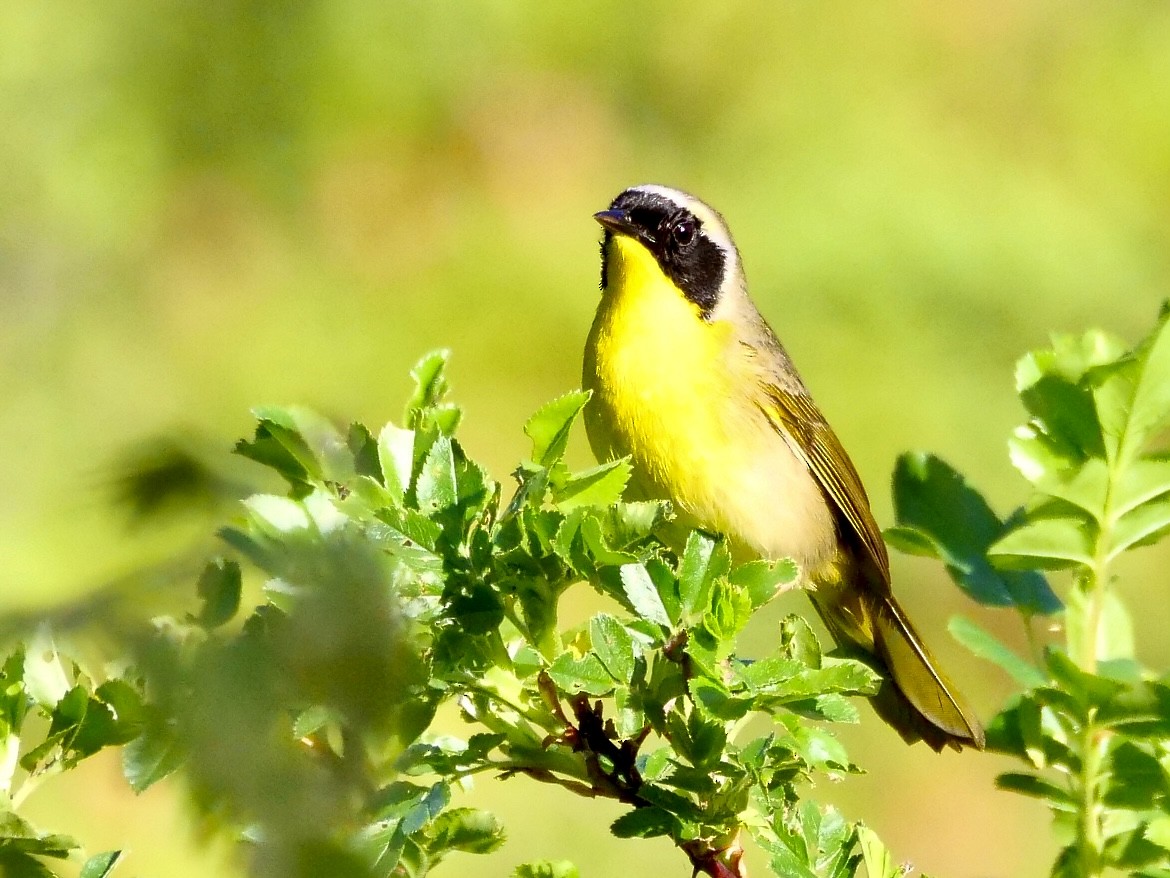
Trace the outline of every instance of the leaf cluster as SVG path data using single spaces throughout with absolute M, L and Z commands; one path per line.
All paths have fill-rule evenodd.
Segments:
M 631 466 L 624 459 L 573 472 L 564 461 L 569 435 L 589 396 L 570 392 L 539 409 L 523 427 L 532 444 L 509 498 L 455 438 L 462 412 L 447 399 L 446 353 L 424 357 L 411 373 L 416 384 L 401 421 L 373 431 L 356 422 L 344 430 L 306 408 L 259 408 L 254 434 L 235 450 L 284 484 L 285 491 L 251 493 L 219 535 L 221 549 L 194 581 L 194 600 L 131 627 L 119 622 L 136 677 L 60 687 L 51 700 L 12 702 L 40 707 L 49 724 L 44 742 L 25 749 L 30 777 L 45 759 L 64 769 L 102 746 L 123 745 L 124 775 L 138 793 L 180 769 L 205 833 L 227 830 L 244 840 L 255 875 L 423 876 L 451 854 L 484 854 L 504 843 L 504 829 L 490 813 L 458 805 L 457 794 L 478 775 L 552 784 L 585 798 L 608 797 L 628 807 L 611 827 L 615 836 L 670 838 L 697 872 L 724 877 L 744 874 L 744 840 L 753 836 L 777 874 L 845 878 L 865 863 L 871 878 L 901 875 L 873 833 L 802 797 L 810 781 L 858 771 L 824 723 L 858 721 L 851 697 L 876 692 L 879 678 L 861 662 L 825 655 L 803 618 L 782 620 L 772 653 L 749 659 L 737 653 L 737 639 L 753 616 L 799 578 L 791 561 L 733 564 L 727 546 L 708 534 L 692 532 L 677 554 L 654 534 L 672 514 L 667 503 L 623 501 Z M 605 606 L 582 624 L 564 625 L 559 604 L 569 588 L 593 587 Z M 453 705 L 470 730 L 464 739 L 437 731 L 436 716 L 443 705 Z M 520 865 L 517 875 L 572 875 L 565 862 Z M 29 846 L 31 836 L 14 822 L 4 843 Z M 45 835 L 33 856 L 54 856 L 62 841 Z M 18 685 L 23 651 L 8 662 Z
M 1032 496 L 1005 520 L 997 518 L 984 499 L 944 462 L 927 455 L 905 456 L 899 463 L 893 487 L 900 524 L 889 535 L 900 549 L 941 559 L 958 585 L 984 605 L 1013 608 L 1023 624 L 1032 655 L 1026 659 L 970 620 L 956 619 L 951 631 L 976 653 L 1002 666 L 1024 689 L 988 728 L 988 747 L 1020 758 L 1028 770 L 1001 775 L 999 787 L 1042 799 L 1052 811 L 1064 846 L 1053 868 L 1054 876 L 1093 876 L 1110 867 L 1148 876 L 1170 874 L 1170 774 L 1170 677 L 1143 666 L 1136 656 L 1130 615 L 1111 568 L 1123 553 L 1154 543 L 1170 531 L 1170 461 L 1156 442 L 1170 418 L 1170 331 L 1165 311 L 1150 336 L 1132 349 L 1102 331 L 1054 338 L 1052 347 L 1026 355 L 1016 369 L 1016 388 L 1030 419 L 1009 440 L 1010 460 L 1033 488 Z M 1064 642 L 1039 640 L 1032 623 L 1037 615 L 1060 613 L 1065 633 Z M 1055 571 L 1069 571 L 1069 586 L 1063 607 L 1045 577 Z

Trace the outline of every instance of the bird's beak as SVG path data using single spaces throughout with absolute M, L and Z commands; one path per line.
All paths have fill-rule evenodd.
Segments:
M 594 214 L 594 218 L 606 229 L 614 233 L 638 239 L 644 236 L 644 232 L 634 224 L 628 212 L 623 210 L 609 209 Z

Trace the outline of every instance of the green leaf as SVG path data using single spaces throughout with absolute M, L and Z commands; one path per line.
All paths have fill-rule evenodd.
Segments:
M 486 854 L 500 847 L 505 842 L 505 831 L 495 816 L 486 810 L 464 807 L 444 811 L 437 816 L 428 831 L 429 841 L 428 848 L 432 855 L 449 849 L 478 854 Z
M 541 860 L 519 865 L 512 874 L 512 878 L 580 878 L 578 870 L 570 861 L 565 860 L 557 861 Z
M 413 393 L 405 408 L 403 420 L 406 427 L 411 430 L 436 430 L 444 435 L 452 435 L 458 423 L 460 414 L 458 407 L 444 401 L 450 387 L 445 374 L 450 351 L 442 349 L 430 352 L 422 357 L 409 373 L 416 383 Z
M 892 856 L 875 832 L 864 825 L 860 823 L 857 828 L 859 842 L 867 872 L 868 878 L 901 878 L 905 874 L 900 867 L 896 865 Z
M 413 475 L 415 431 L 400 428 L 388 422 L 379 433 L 377 448 L 383 484 L 395 499 L 401 502 L 410 489 Z
M 1100 332 L 1089 332 L 1081 337 L 1054 335 L 1052 348 L 1027 354 L 1017 363 L 1016 382 L 1021 399 L 1045 434 L 1072 458 L 1104 457 L 1104 446 L 1091 387 L 1082 380 L 1090 368 L 1112 362 L 1124 347 Z
M 785 586 L 791 586 L 796 582 L 799 572 L 796 563 L 789 558 L 778 561 L 755 560 L 741 564 L 733 569 L 729 577 L 731 583 L 745 590 L 749 597 L 753 608 L 758 609 L 766 604 L 783 591 Z
M 945 558 L 946 549 L 932 538 L 929 534 L 915 527 L 903 525 L 898 525 L 883 529 L 883 538 L 889 546 L 904 554 L 941 560 Z
M 750 620 L 753 610 L 750 596 L 746 590 L 734 585 L 724 579 L 715 580 L 712 590 L 709 609 L 702 619 L 702 629 L 716 641 L 716 652 L 721 656 L 728 655 L 733 651 L 736 638 Z
M 1106 502 L 1110 489 L 1110 474 L 1105 460 L 1098 457 L 1082 459 L 1078 456 L 1070 456 L 1067 451 L 1049 437 L 1034 423 L 1018 427 L 1008 444 L 1011 461 L 1021 473 L 1041 491 L 1078 507 L 1086 512 L 1099 522 L 1103 521 Z
M 1106 560 L 1111 561 L 1128 549 L 1153 543 L 1170 531 L 1170 496 L 1162 496 L 1132 508 L 1119 519 L 1110 533 L 1111 541 Z
M 620 567 L 620 577 L 624 593 L 635 611 L 644 619 L 667 628 L 671 628 L 671 621 L 655 584 L 645 566 L 639 563 L 627 563 Z
M 620 816 L 612 823 L 610 828 L 613 835 L 619 838 L 670 836 L 675 833 L 679 825 L 678 819 L 671 813 L 661 808 L 660 807 L 639 807 Z
M 566 652 L 557 657 L 548 670 L 548 675 L 561 690 L 571 694 L 582 692 L 599 696 L 608 694 L 613 691 L 615 685 L 614 680 L 601 661 L 595 654 L 589 653 L 579 659 Z
M 1037 517 L 1029 518 L 994 543 L 986 553 L 1002 565 L 1021 564 L 1026 568 L 1039 567 L 1050 569 L 1059 569 L 1072 565 L 1091 566 L 1093 562 L 1092 539 L 1089 526 L 1083 519 L 1068 517 Z
M 237 562 L 218 559 L 206 565 L 197 583 L 197 593 L 204 604 L 195 620 L 203 627 L 209 630 L 224 624 L 232 619 L 238 610 L 241 596 L 242 582 L 240 567 Z
M 446 436 L 438 436 L 427 454 L 417 479 L 416 492 L 418 510 L 429 517 L 456 504 L 458 497 L 452 441 Z
M 1164 850 L 1170 851 L 1170 815 L 1163 814 L 1150 821 L 1145 832 L 1145 837 L 1151 842 L 1159 846 Z
M 1126 684 L 1097 675 L 1089 673 L 1081 668 L 1067 655 L 1058 649 L 1050 648 L 1046 651 L 1046 662 L 1050 675 L 1060 684 L 1063 691 L 1072 697 L 1085 708 L 1103 708 L 1113 699 L 1127 688 Z
M 524 432 L 533 442 L 531 458 L 536 465 L 547 468 L 560 460 L 564 455 L 572 425 L 589 399 L 589 392 L 577 391 L 562 396 L 544 405 L 525 423 Z
M 554 502 L 560 510 L 566 512 L 578 507 L 607 507 L 621 499 L 632 470 L 628 459 L 623 458 L 605 463 L 585 471 L 572 474 L 554 491 Z
M 636 655 L 634 641 L 627 629 L 615 618 L 603 613 L 594 616 L 590 622 L 590 638 L 592 649 L 607 669 L 619 683 L 629 684 L 633 674 Z
M 118 849 L 97 854 L 89 858 L 82 867 L 79 878 L 106 878 L 112 871 L 122 854 Z
M 143 732 L 122 750 L 123 773 L 134 792 L 140 793 L 176 770 L 182 764 L 185 753 L 180 744 L 173 726 L 160 717 L 152 715 Z
M 6 878 L 57 878 L 54 872 L 33 856 L 19 849 L 11 849 L 0 843 L 0 874 Z
M 780 622 L 780 639 L 778 653 L 785 658 L 797 661 L 810 668 L 820 668 L 822 664 L 822 652 L 816 636 L 809 624 L 803 617 L 791 614 Z
M 249 512 L 251 520 L 262 533 L 277 536 L 299 530 L 307 530 L 310 525 L 310 517 L 304 506 L 295 499 L 271 494 L 255 494 L 243 500 L 243 504 Z
M 1116 475 L 1110 500 L 1111 510 L 1115 518 L 1119 518 L 1135 508 L 1170 492 L 1170 460 L 1165 457 L 1146 457 L 1133 461 Z
M 954 638 L 977 656 L 994 663 L 1006 671 L 1023 686 L 1030 688 L 1043 685 L 1046 681 L 1045 675 L 1035 666 L 1019 656 L 989 632 L 962 616 L 954 616 L 949 622 L 948 629 Z
M 25 654 L 23 676 L 25 690 L 37 705 L 50 709 L 54 708 L 71 688 L 68 680 L 50 628 L 47 624 L 39 627 L 29 644 Z
M 718 569 L 721 565 L 713 563 L 717 540 L 698 530 L 689 532 L 678 570 L 678 578 L 681 610 L 685 618 L 689 618 L 700 613 L 707 608 L 711 584 L 716 577 L 727 574 L 727 569 Z
M 1110 460 L 1127 462 L 1137 457 L 1146 441 L 1165 424 L 1170 414 L 1170 313 L 1164 310 L 1153 332 L 1128 356 L 1115 363 L 1096 370 L 1092 377 L 1095 385 L 1095 398 L 1100 422 Z
M 1053 808 L 1060 811 L 1075 812 L 1077 805 L 1077 800 L 1070 792 L 1034 774 L 1013 772 L 999 775 L 996 780 L 997 788 L 1044 800 Z
M 1165 770 L 1155 755 L 1133 742 L 1121 741 L 1109 754 L 1105 776 L 1104 804 L 1109 807 L 1142 810 L 1151 809 L 1164 802 L 1170 794 L 1170 789 Z
M 1051 613 L 1060 608 L 1060 603 L 1042 576 L 1033 571 L 999 571 L 986 558 L 988 548 L 1004 533 L 1005 527 L 981 495 L 971 487 L 957 471 L 933 455 L 914 453 L 900 455 L 895 468 L 893 490 L 899 528 L 894 534 L 894 545 L 910 547 L 915 554 L 929 552 L 944 562 L 953 580 L 976 601 L 990 606 L 1016 606 L 1031 613 Z

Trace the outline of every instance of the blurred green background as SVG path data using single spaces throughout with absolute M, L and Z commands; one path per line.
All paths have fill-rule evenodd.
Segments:
M 43 604 L 85 591 L 207 531 L 203 522 L 137 532 L 109 505 L 111 465 L 128 446 L 165 431 L 196 431 L 221 450 L 250 429 L 250 405 L 294 401 L 376 426 L 399 414 L 411 363 L 430 347 L 451 346 L 457 396 L 467 407 L 463 444 L 503 480 L 526 449 L 522 420 L 544 401 L 579 384 L 579 354 L 597 297 L 596 211 L 627 185 L 653 181 L 688 189 L 719 207 L 735 230 L 756 295 L 867 480 L 880 522 L 891 523 L 887 483 L 895 456 L 907 448 L 934 449 L 970 476 L 1004 513 L 1025 494 L 1006 461 L 1005 438 L 1021 416 L 1011 389 L 1013 361 L 1055 331 L 1101 326 L 1136 341 L 1170 288 L 1170 5 L 1152 2 L 928 2 L 578 3 L 183 0 L 0 4 L 0 608 Z M 950 878 L 1038 875 L 1056 850 L 1040 807 L 992 789 L 1000 759 L 907 748 L 869 715 L 843 734 L 869 775 L 815 792 L 877 828 L 899 859 Z M 34 796 L 28 814 L 77 835 L 94 850 L 129 844 L 132 875 L 234 874 L 229 848 L 197 845 L 174 782 L 134 798 L 106 758 Z M 482 783 L 471 799 L 499 809 L 512 838 L 487 861 L 456 857 L 441 873 L 502 876 L 532 857 L 574 858 L 585 875 L 683 875 L 686 863 L 665 844 L 608 839 L 615 808 L 517 779 Z M 1019 642 L 1007 620 L 973 606 L 932 564 L 895 558 L 896 589 L 985 717 L 1001 706 L 1009 684 L 951 642 L 944 623 L 959 611 Z M 1164 552 L 1148 551 L 1123 571 L 1148 662 L 1170 662 Z

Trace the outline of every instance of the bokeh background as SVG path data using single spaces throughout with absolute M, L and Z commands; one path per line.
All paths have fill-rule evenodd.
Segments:
M 527 449 L 520 424 L 540 403 L 579 384 L 579 354 L 597 297 L 596 211 L 625 186 L 651 180 L 689 189 L 717 206 L 733 224 L 755 293 L 863 473 L 881 523 L 892 522 L 887 479 L 899 451 L 933 449 L 969 475 L 1003 514 L 1025 495 L 1005 456 L 1005 437 L 1022 416 L 1011 389 L 1014 359 L 1055 332 L 1101 326 L 1136 341 L 1170 290 L 1170 5 L 1152 2 L 902 0 L 885 4 L 827 2 L 465 3 L 280 0 L 101 0 L 87 4 L 47 0 L 0 6 L 0 610 L 64 600 L 184 545 L 206 522 L 136 530 L 110 504 L 112 467 L 127 448 L 164 432 L 196 437 L 219 454 L 250 429 L 250 406 L 295 401 L 376 426 L 399 414 L 411 362 L 433 346 L 453 348 L 452 376 L 466 411 L 463 444 L 502 480 Z M 1040 875 L 1056 849 L 1041 808 L 993 789 L 997 757 L 910 749 L 870 716 L 843 734 L 868 775 L 815 791 L 876 828 L 898 857 L 942 878 Z M 132 875 L 236 875 L 229 846 L 197 842 L 175 782 L 134 798 L 106 758 L 30 799 L 29 815 L 76 834 L 94 850 L 128 844 Z M 509 845 L 486 861 L 455 857 L 439 874 L 501 876 L 532 857 L 573 858 L 584 874 L 682 875 L 686 863 L 666 845 L 608 839 L 614 808 L 520 779 L 482 783 L 468 801 L 497 808 L 511 830 Z M 945 620 L 961 611 L 1019 643 L 1012 621 L 974 606 L 931 563 L 895 558 L 896 589 L 985 717 L 1001 705 L 1010 685 L 949 640 Z M 1122 571 L 1148 662 L 1167 664 L 1166 553 L 1150 550 Z

